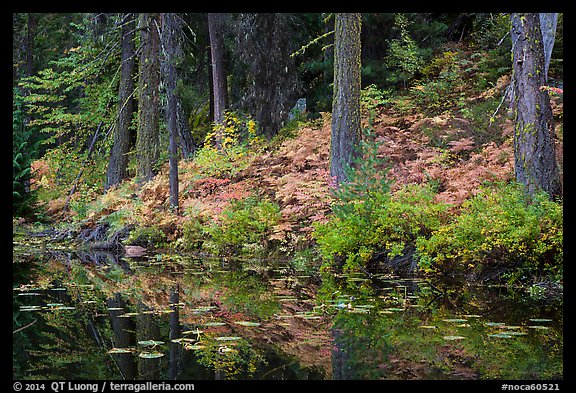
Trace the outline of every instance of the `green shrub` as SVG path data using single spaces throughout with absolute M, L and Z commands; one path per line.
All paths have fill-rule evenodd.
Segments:
M 243 199 L 234 200 L 228 208 L 222 212 L 218 220 L 205 227 L 208 237 L 203 246 L 206 250 L 218 255 L 228 255 L 239 253 L 250 255 L 256 255 L 265 250 L 272 227 L 277 224 L 281 216 L 279 208 L 277 204 L 267 199 L 261 199 L 254 196 Z
M 196 251 L 201 249 L 204 242 L 204 240 L 207 235 L 205 231 L 205 227 L 206 223 L 204 219 L 200 216 L 193 216 L 190 220 L 184 223 L 182 227 L 183 233 L 182 237 L 178 239 L 177 247 L 185 251 Z
M 153 227 L 138 227 L 133 230 L 130 234 L 126 242 L 127 244 L 143 246 L 144 247 L 156 247 L 165 246 L 167 239 L 166 234 L 160 228 L 152 226 Z
M 478 194 L 463 204 L 461 213 L 451 224 L 438 228 L 429 239 L 422 237 L 417 240 L 417 250 L 420 266 L 428 272 L 486 272 L 490 269 L 505 273 L 509 281 L 524 280 L 533 275 L 544 274 L 562 275 L 563 248 L 563 213 L 561 204 L 550 201 L 546 195 L 538 194 L 529 201 L 520 185 L 514 183 L 505 185 L 499 184 L 483 187 Z
M 433 202 L 435 192 L 432 186 L 427 184 L 419 185 L 412 184 L 404 187 L 394 193 L 372 192 L 359 199 L 348 202 L 345 209 L 340 210 L 328 223 L 315 225 L 314 236 L 321 254 L 329 264 L 337 260 L 345 259 L 345 269 L 354 270 L 357 264 L 364 266 L 378 253 L 385 252 L 388 259 L 403 255 L 407 247 L 414 244 L 418 238 L 430 236 L 444 222 L 447 205 Z

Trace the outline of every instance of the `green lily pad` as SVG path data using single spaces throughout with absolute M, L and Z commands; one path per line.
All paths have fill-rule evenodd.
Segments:
M 512 338 L 512 335 L 505 333 L 497 333 L 495 334 L 489 334 L 488 337 L 499 338 Z
M 180 344 L 185 343 L 192 343 L 196 341 L 195 339 L 185 338 L 178 338 L 176 339 L 172 339 L 171 342 Z
M 436 329 L 439 327 L 432 325 L 420 325 L 419 328 L 426 329 Z
M 497 327 L 501 327 L 505 326 L 505 323 L 499 322 L 485 322 L 484 325 L 486 326 Z
M 205 332 L 203 330 L 195 329 L 196 330 L 192 330 L 184 331 L 182 333 L 183 335 L 192 334 L 197 334 L 197 335 Z
M 134 317 L 138 315 L 139 315 L 139 313 L 131 312 L 132 313 L 127 313 L 117 316 L 120 317 L 125 318 Z
M 145 341 L 139 341 L 138 344 L 144 346 L 153 346 L 165 344 L 164 343 L 163 341 L 147 340 L 143 340 Z
M 529 321 L 534 322 L 550 322 L 554 321 L 552 319 L 538 318 L 532 318 L 534 319 L 529 319 Z
M 134 350 L 131 348 L 113 348 L 108 351 L 109 354 L 123 354 L 132 353 Z
M 261 325 L 260 323 L 248 321 L 237 321 L 233 323 L 243 326 L 250 327 L 256 327 Z
M 223 336 L 221 337 L 216 337 L 215 339 L 218 341 L 229 341 L 240 340 L 241 338 L 242 337 L 234 336 Z
M 466 318 L 479 318 L 483 317 L 481 315 L 473 314 L 465 314 L 467 315 L 462 315 Z
M 443 321 L 453 323 L 463 323 L 468 321 L 465 319 L 455 318 L 453 319 L 443 319 Z
M 189 350 L 199 350 L 205 348 L 205 345 L 184 345 L 184 349 Z
M 527 326 L 528 328 L 540 330 L 547 330 L 550 328 L 546 326 L 536 325 L 532 325 L 534 326 Z
M 150 359 L 159 358 L 164 356 L 164 354 L 159 352 L 143 352 L 138 355 L 141 358 Z
M 456 336 L 448 335 L 450 336 L 446 336 L 442 337 L 446 340 L 447 340 L 451 341 L 464 339 L 466 337 L 460 336 Z
M 505 334 L 511 336 L 515 336 L 525 335 L 529 334 L 525 332 L 513 331 L 504 331 L 500 333 L 503 334 Z
M 207 322 L 202 325 L 208 327 L 221 326 L 226 325 L 226 323 L 224 322 Z

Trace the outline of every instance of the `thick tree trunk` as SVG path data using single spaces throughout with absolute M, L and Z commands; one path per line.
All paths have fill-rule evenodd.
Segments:
M 136 144 L 137 168 L 137 178 L 141 183 L 152 179 L 156 173 L 155 166 L 159 157 L 159 110 L 160 100 L 159 93 L 160 71 L 160 44 L 159 31 L 160 23 L 158 14 L 143 13 L 140 22 L 142 28 L 140 37 L 141 41 L 140 73 L 139 86 L 140 93 L 139 106 L 139 124 Z
M 165 52 L 162 57 L 162 76 L 167 102 L 165 110 L 165 116 L 167 127 L 169 134 L 169 169 L 170 201 L 170 206 L 177 210 L 179 206 L 178 197 L 178 116 L 177 109 L 178 107 L 176 89 L 177 76 L 175 64 L 177 56 L 179 55 L 179 44 L 180 24 L 177 16 L 173 13 L 162 13 L 162 40 L 163 48 Z
M 552 198 L 562 194 L 559 171 L 556 161 L 554 142 L 554 131 L 552 113 L 548 93 L 539 88 L 546 84 L 544 53 L 539 16 L 534 13 L 518 14 L 514 13 L 511 18 L 512 26 L 511 32 L 513 45 L 513 81 L 515 101 L 514 105 L 516 114 L 514 140 L 515 168 L 516 181 L 526 185 L 527 192 L 531 195 L 540 190 L 547 192 Z
M 334 80 L 332 121 L 331 142 L 330 175 L 337 185 L 348 180 L 345 170 L 346 167 L 352 164 L 353 158 L 356 153 L 356 147 L 361 137 L 360 113 L 361 67 L 361 44 L 360 40 L 361 26 L 361 15 L 357 13 L 341 13 L 336 15 L 335 24 Z
M 208 25 L 210 42 L 213 98 L 213 105 L 214 123 L 218 126 L 224 124 L 224 111 L 227 105 L 227 88 L 226 75 L 224 65 L 224 48 L 222 26 L 221 20 L 223 14 L 213 13 L 208 13 Z M 216 141 L 219 148 L 221 148 L 221 139 L 222 135 L 219 134 Z
M 123 19 L 121 45 L 121 76 L 118 101 L 119 112 L 114 135 L 114 141 L 111 153 L 106 176 L 105 191 L 128 177 L 127 166 L 128 168 L 128 156 L 131 147 L 130 128 L 132 120 L 134 108 L 134 100 L 133 96 L 134 88 L 134 84 L 133 75 L 135 63 L 135 45 L 134 40 L 135 14 L 126 14 Z
M 239 106 L 249 113 L 254 114 L 254 118 L 258 124 L 260 133 L 270 140 L 278 132 L 288 118 L 288 114 L 299 96 L 300 85 L 294 60 L 290 55 L 295 49 L 292 42 L 285 37 L 296 28 L 292 25 L 291 14 L 273 13 L 257 13 L 255 14 L 240 14 L 236 31 L 238 43 L 237 48 L 237 54 L 240 60 L 248 67 Z

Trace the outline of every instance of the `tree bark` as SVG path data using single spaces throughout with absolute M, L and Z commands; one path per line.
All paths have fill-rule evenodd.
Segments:
M 553 117 L 548 93 L 539 88 L 546 84 L 544 52 L 540 22 L 538 14 L 532 13 L 520 14 L 514 13 L 511 17 L 512 24 L 511 33 L 513 45 L 513 76 L 515 119 L 514 148 L 515 166 L 515 175 L 518 182 L 525 184 L 529 195 L 533 195 L 539 191 L 545 191 L 552 198 L 562 195 L 560 176 L 555 154 Z
M 222 25 L 222 14 L 214 13 L 208 13 L 208 26 L 210 42 L 212 78 L 213 96 L 213 104 L 214 122 L 217 127 L 223 125 L 224 121 L 224 111 L 227 105 L 227 89 L 226 74 L 224 66 L 224 47 Z M 218 147 L 221 148 L 221 141 L 222 135 L 218 135 L 217 140 Z
M 178 107 L 176 89 L 177 75 L 175 63 L 179 54 L 179 37 L 181 28 L 179 18 L 173 13 L 162 13 L 162 44 L 164 52 L 162 59 L 162 76 L 167 102 L 165 110 L 165 115 L 166 123 L 169 134 L 169 169 L 170 203 L 171 207 L 177 210 L 179 206 L 178 195 L 178 121 Z
M 351 165 L 356 154 L 356 148 L 361 138 L 360 118 L 361 60 L 361 44 L 360 40 L 361 26 L 361 15 L 357 13 L 340 13 L 335 15 L 334 82 L 331 141 L 330 174 L 336 185 L 349 181 L 345 170 L 347 166 Z
M 139 182 L 145 182 L 152 179 L 156 173 L 156 166 L 159 156 L 159 112 L 160 100 L 159 93 L 160 71 L 160 54 L 159 50 L 160 44 L 159 32 L 160 22 L 158 13 L 149 14 L 145 13 L 140 16 L 141 32 L 141 48 L 139 88 L 140 92 L 139 107 L 139 123 L 136 144 L 137 170 L 137 177 Z
M 236 27 L 236 31 L 238 43 L 236 50 L 237 57 L 247 66 L 246 77 L 243 82 L 242 96 L 239 100 L 239 106 L 247 112 L 253 114 L 255 120 L 259 126 L 259 132 L 270 140 L 284 124 L 300 93 L 300 82 L 298 78 L 296 64 L 290 54 L 294 52 L 293 41 L 286 39 L 294 30 L 292 15 L 279 13 L 260 13 L 250 14 L 244 13 L 239 15 Z
M 128 168 L 128 156 L 131 146 L 130 130 L 134 109 L 134 84 L 133 75 L 135 64 L 135 45 L 134 40 L 135 14 L 125 14 L 123 19 L 121 43 L 121 76 L 118 101 L 119 112 L 114 135 L 114 141 L 109 161 L 106 177 L 106 181 L 104 189 L 106 191 L 128 177 L 127 166 Z

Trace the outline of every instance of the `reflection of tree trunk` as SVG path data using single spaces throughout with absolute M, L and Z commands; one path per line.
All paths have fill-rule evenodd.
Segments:
M 109 310 L 111 326 L 114 333 L 115 347 L 120 348 L 127 348 L 135 346 L 135 324 L 133 318 L 119 318 L 118 316 L 124 313 L 124 310 Z M 113 359 L 115 359 L 124 379 L 127 380 L 135 380 L 135 369 L 134 354 L 115 354 Z M 126 308 L 126 303 L 121 297 L 120 293 L 116 293 L 114 298 L 110 298 L 106 301 L 109 308 Z
M 169 337 L 170 341 L 169 348 L 169 380 L 176 380 L 179 373 L 178 368 L 182 352 L 182 347 L 180 344 L 172 342 L 172 340 L 177 339 L 180 335 L 179 308 L 178 309 L 179 297 L 179 286 L 177 285 L 171 290 L 170 297 L 170 306 L 171 310 L 169 323 L 170 327 Z
M 141 313 L 136 317 L 137 327 L 137 341 L 146 341 L 151 340 L 160 341 L 161 336 L 160 333 L 160 329 L 154 318 L 154 315 L 149 313 Z M 138 367 L 138 378 L 144 380 L 157 380 L 160 376 L 160 364 L 161 358 L 155 358 L 149 359 L 143 358 L 139 358 Z M 142 304 L 140 307 L 142 311 L 146 311 L 147 307 Z
M 332 380 L 345 380 L 356 379 L 349 361 L 349 355 L 343 337 L 343 331 L 337 327 L 332 330 L 333 339 L 332 356 Z

